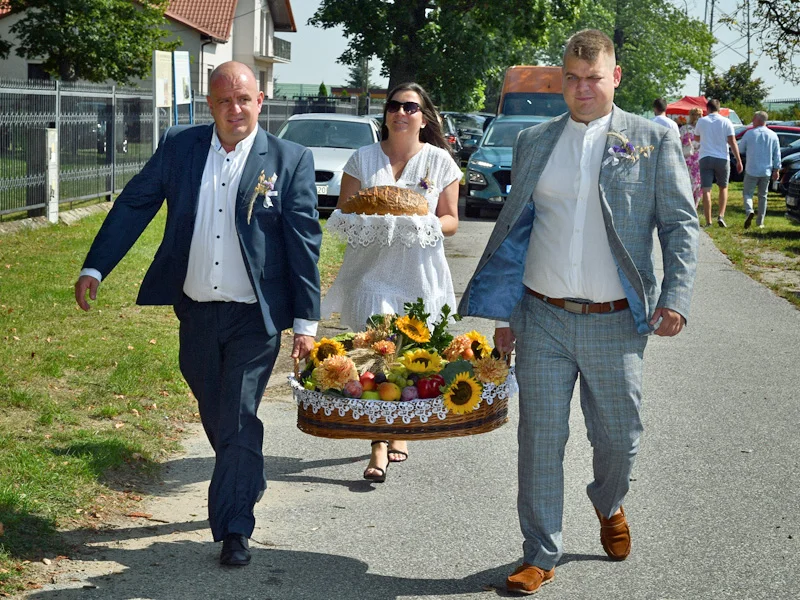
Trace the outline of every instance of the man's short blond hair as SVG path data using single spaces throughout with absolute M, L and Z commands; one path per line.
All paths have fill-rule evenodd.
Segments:
M 602 54 L 609 57 L 616 63 L 614 44 L 610 37 L 602 31 L 594 29 L 586 29 L 573 34 L 569 39 L 566 44 L 563 57 L 563 64 L 570 57 L 577 58 L 590 63 L 595 63 Z
M 758 111 L 754 113 L 754 118 L 758 118 L 761 122 L 766 123 L 768 119 L 768 113 L 764 111 Z

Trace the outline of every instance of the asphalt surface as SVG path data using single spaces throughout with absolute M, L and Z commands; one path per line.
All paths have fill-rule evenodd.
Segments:
M 269 488 L 258 507 L 251 566 L 227 570 L 218 566 L 219 545 L 211 542 L 205 518 L 205 492 L 212 467 L 211 451 L 199 428 L 187 442 L 186 454 L 170 462 L 146 509 L 153 517 L 135 520 L 83 544 L 73 560 L 59 562 L 49 585 L 27 596 L 39 599 L 168 599 L 353 600 L 470 599 L 505 597 L 504 579 L 521 559 L 521 540 L 516 513 L 516 406 L 511 404 L 511 422 L 494 432 L 469 437 L 411 443 L 408 462 L 390 465 L 386 483 L 373 485 L 360 478 L 369 453 L 368 442 L 318 439 L 297 431 L 295 406 L 278 385 L 262 407 Z M 646 352 L 644 432 L 631 490 L 625 502 L 634 541 L 632 555 L 623 563 L 608 562 L 600 545 L 598 523 L 584 490 L 591 477 L 590 451 L 576 393 L 565 463 L 564 555 L 553 581 L 536 598 L 599 599 L 794 599 L 800 597 L 800 451 L 798 394 L 800 311 L 736 270 L 702 233 L 699 270 L 689 326 L 676 339 L 651 338 Z M 457 293 L 463 289 L 488 238 L 494 220 L 465 220 L 446 246 Z M 490 337 L 493 324 L 466 318 L 458 329 L 477 328 Z

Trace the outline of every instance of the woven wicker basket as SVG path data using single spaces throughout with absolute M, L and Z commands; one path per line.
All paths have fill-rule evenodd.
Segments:
M 516 382 L 512 371 L 503 386 L 487 386 L 478 409 L 466 414 L 455 414 L 444 410 L 441 396 L 428 400 L 401 401 L 359 400 L 327 395 L 304 389 L 295 377 L 290 377 L 290 382 L 298 408 L 297 426 L 303 432 L 319 437 L 341 439 L 402 439 L 406 440 L 433 439 L 471 435 L 488 432 L 498 428 L 508 421 L 508 398 L 516 391 Z

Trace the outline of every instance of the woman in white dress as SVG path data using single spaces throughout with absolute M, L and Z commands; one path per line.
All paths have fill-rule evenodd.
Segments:
M 410 188 L 425 196 L 429 203 L 429 211 L 438 218 L 443 236 L 454 235 L 458 226 L 458 187 L 462 173 L 453 158 L 442 133 L 440 117 L 427 93 L 417 83 L 404 83 L 389 92 L 385 106 L 381 142 L 357 150 L 345 166 L 338 206 L 364 188 L 387 185 Z M 322 306 L 322 313 L 340 312 L 342 324 L 356 331 L 364 330 L 367 319 L 374 314 L 403 314 L 403 304 L 422 297 L 433 321 L 437 318 L 443 305 L 456 306 L 451 277 L 445 258 L 441 236 L 437 230 L 428 243 L 359 246 L 348 243 L 341 269 Z M 373 441 L 370 461 L 364 473 L 364 478 L 379 482 L 384 481 L 389 462 L 402 462 L 408 457 L 406 441 Z

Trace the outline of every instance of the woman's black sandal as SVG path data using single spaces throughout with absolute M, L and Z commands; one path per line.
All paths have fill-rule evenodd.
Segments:
M 364 479 L 366 479 L 376 483 L 380 483 L 385 482 L 386 477 L 386 473 L 389 465 L 388 452 L 387 453 L 387 464 L 385 468 L 381 468 L 376 466 L 372 467 L 368 466 L 363 475 Z M 378 444 L 385 443 L 388 449 L 389 442 L 385 440 L 372 441 L 371 446 Z M 375 471 L 379 471 L 379 474 L 368 474 L 367 471 L 371 469 Z

